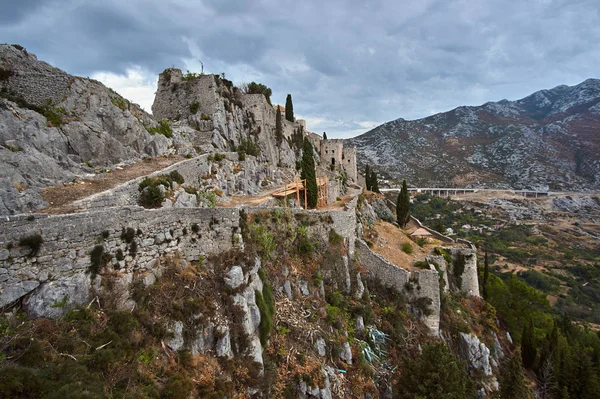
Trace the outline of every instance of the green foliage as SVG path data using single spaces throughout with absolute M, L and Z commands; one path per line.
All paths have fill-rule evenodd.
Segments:
M 150 186 L 140 194 L 139 203 L 142 206 L 146 208 L 156 208 L 160 207 L 165 198 L 165 194 L 161 191 L 157 184 Z
M 482 296 L 486 301 L 488 298 L 488 294 L 487 287 L 489 279 L 489 270 L 488 253 L 486 249 L 484 259 L 484 270 L 482 284 Z
M 370 190 L 377 193 L 381 193 L 380 192 L 378 185 L 378 179 L 377 172 L 374 170 L 371 171 L 370 182 Z
M 281 146 L 283 139 L 283 131 L 282 122 L 281 118 L 282 118 L 280 107 L 277 107 L 276 116 L 276 126 L 275 130 L 276 140 L 278 146 Z
M 552 322 L 549 312 L 551 308 L 546 296 L 524 282 L 517 277 L 511 274 L 504 280 L 494 274 L 490 274 L 487 288 L 488 290 L 488 301 L 495 307 L 500 318 L 505 322 L 514 338 L 519 341 L 525 324 L 531 316 L 535 325 L 541 328 L 550 326 Z
M 524 368 L 531 368 L 536 360 L 537 352 L 536 344 L 534 336 L 534 331 L 533 320 L 530 318 L 528 323 L 523 326 L 523 331 L 521 339 L 521 355 Z
M 516 274 L 521 278 L 528 284 L 533 287 L 547 293 L 557 293 L 560 289 L 560 281 L 553 277 L 546 274 L 541 273 L 536 270 L 532 269 L 532 270 L 523 271 Z
M 253 241 L 257 243 L 258 247 L 259 254 L 265 259 L 270 259 L 272 252 L 276 249 L 276 244 L 274 236 L 265 226 L 257 224 L 251 224 L 251 237 Z
M 7 143 L 1 145 L 12 152 L 18 152 L 23 151 L 23 148 L 18 145 L 14 145 L 6 144 Z
M 194 101 L 191 105 L 190 103 L 189 109 L 191 114 L 196 114 L 199 110 L 200 105 L 198 101 Z
M 69 298 L 69 295 L 64 295 L 62 299 L 63 300 L 58 301 L 54 300 L 51 306 L 51 308 L 64 308 L 66 305 Z
M 184 183 L 184 179 L 183 177 L 178 171 L 174 170 L 169 173 L 169 176 L 173 182 L 175 182 L 179 184 L 183 184 Z
M 261 317 L 259 328 L 259 338 L 264 349 L 268 343 L 269 338 L 273 325 L 273 319 L 275 312 L 275 303 L 271 286 L 263 270 L 264 269 L 259 269 L 259 275 L 263 284 L 263 288 L 262 292 L 255 290 L 255 301 L 260 311 Z
M 252 138 L 248 137 L 240 139 L 240 143 L 237 147 L 237 151 L 239 152 L 243 152 L 248 155 L 255 156 L 255 157 L 260 155 L 261 151 L 260 147 Z
M 130 243 L 134 240 L 135 236 L 135 230 L 130 227 L 126 227 L 128 228 L 123 228 L 123 229 L 120 236 L 121 240 L 122 240 L 129 244 Z
M 88 272 L 90 273 L 93 279 L 100 271 L 102 267 L 106 265 L 106 257 L 104 251 L 104 247 L 101 245 L 97 245 L 90 253 L 90 260 L 91 262 L 88 268 Z
M 335 229 L 331 228 L 329 234 L 329 240 L 330 244 L 335 245 L 342 243 L 343 243 L 344 239 L 343 236 L 342 236 L 335 231 Z
M 424 261 L 415 261 L 413 264 L 413 266 L 419 269 L 423 269 L 427 270 L 430 269 L 428 262 Z
M 116 96 L 111 99 L 112 104 L 124 111 L 125 110 L 129 108 L 129 101 L 128 101 L 122 97 L 118 96 Z
M 189 398 L 194 389 L 194 383 L 190 380 L 180 375 L 174 375 L 169 378 L 166 383 L 162 392 L 161 398 L 170 399 Z
M 171 188 L 174 182 L 180 184 L 184 184 L 184 179 L 178 171 L 173 171 L 168 174 L 164 174 L 159 176 L 149 178 L 149 177 L 144 178 L 137 188 L 141 192 L 139 200 L 139 204 L 147 208 L 155 208 L 160 207 L 165 198 L 165 195 L 158 185 L 162 185 L 166 188 Z
M 309 208 L 315 208 L 318 201 L 318 188 L 316 178 L 315 164 L 313 154 L 313 148 L 308 138 L 304 138 L 303 145 L 302 164 L 301 179 L 306 179 L 307 200 Z
M 406 180 L 403 180 L 401 191 L 398 196 L 396 204 L 396 213 L 397 221 L 400 227 L 405 227 L 410 219 L 410 199 L 407 187 Z
M 327 139 L 327 137 L 326 132 L 323 132 L 323 140 L 326 141 Z
M 221 153 L 215 153 L 213 154 L 208 156 L 207 159 L 209 161 L 219 162 L 224 159 L 225 159 L 226 155 Z
M 201 113 L 201 115 L 200 119 L 203 120 L 207 121 L 212 120 L 211 116 L 207 114 L 203 113 Z
M 13 75 L 13 71 L 9 69 L 0 68 L 0 81 L 5 81 L 9 79 L 9 77 Z
M 208 208 L 213 208 L 216 206 L 217 200 L 217 196 L 215 192 L 211 190 L 206 190 L 208 191 L 201 191 L 197 193 L 198 200 L 203 202 Z
M 413 249 L 412 245 L 408 242 L 406 242 L 401 245 L 401 250 L 407 254 L 411 254 L 413 253 Z
M 19 246 L 27 247 L 31 250 L 28 255 L 31 257 L 37 255 L 42 244 L 43 240 L 40 234 L 31 234 L 31 235 L 23 237 L 19 240 Z
M 161 119 L 156 127 L 147 126 L 146 129 L 149 133 L 153 135 L 153 134 L 157 133 L 163 135 L 168 138 L 172 138 L 172 129 L 167 119 Z
M 263 94 L 265 97 L 268 103 L 271 104 L 271 102 L 270 98 L 272 94 L 272 90 L 263 84 L 254 82 L 252 82 L 248 84 L 247 94 Z
M 184 73 L 181 80 L 185 82 L 192 81 L 199 78 L 201 75 L 202 74 L 190 72 L 188 69 L 185 74 Z
M 295 121 L 293 107 L 292 98 L 291 94 L 288 94 L 286 98 L 285 113 L 285 117 L 287 121 L 293 122 Z
M 458 288 L 462 287 L 462 276 L 464 272 L 465 266 L 465 258 L 463 254 L 462 253 L 458 253 L 456 257 L 456 259 L 453 264 L 453 274 L 456 280 Z
M 529 388 L 528 388 L 523 369 L 521 365 L 521 359 L 520 352 L 517 350 L 513 356 L 502 364 L 500 369 L 499 382 L 500 387 L 499 390 L 498 395 L 500 399 L 514 399 L 518 398 L 523 399 L 531 398 L 532 394 Z
M 442 399 L 475 398 L 476 394 L 473 384 L 466 371 L 466 363 L 457 359 L 444 343 L 436 343 L 425 345 L 420 356 L 413 358 L 409 357 L 405 359 L 399 381 L 394 393 L 394 397 L 410 399 L 419 398 L 426 399 Z

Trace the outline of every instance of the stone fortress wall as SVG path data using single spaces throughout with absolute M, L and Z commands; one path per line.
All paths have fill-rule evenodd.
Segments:
M 31 104 L 42 106 L 49 100 L 55 104 L 61 101 L 68 95 L 70 84 L 73 78 L 65 72 L 46 63 L 38 61 L 35 56 L 17 48 L 10 46 L 4 51 L 10 51 L 10 56 L 0 59 L 0 69 L 11 70 L 12 74 L 5 80 L 0 80 L 0 89 L 5 89 L 11 92 L 18 93 L 26 101 Z
M 111 266 L 121 274 L 130 275 L 139 271 L 146 271 L 155 268 L 158 257 L 179 250 L 188 261 L 200 260 L 201 255 L 219 254 L 242 243 L 239 227 L 239 210 L 234 208 L 192 208 L 148 210 L 140 207 L 120 207 L 85 213 L 52 216 L 46 215 L 21 215 L 6 217 L 0 224 L 0 307 L 5 306 L 32 292 L 42 285 L 51 283 L 69 287 L 75 283 L 84 285 L 65 291 L 73 293 L 67 303 L 80 305 L 89 298 L 90 280 L 86 273 L 91 263 L 90 253 L 97 246 L 101 245 L 106 253 L 112 255 Z M 18 244 L 21 239 L 32 235 L 40 235 L 43 242 L 37 254 L 30 256 L 30 248 Z M 51 299 L 45 301 L 47 308 L 40 313 L 51 312 L 52 299 L 56 299 L 52 293 L 43 291 Z M 122 232 L 132 228 L 133 237 L 123 238 Z M 123 255 L 122 261 L 117 254 L 120 249 Z M 84 299 L 76 304 L 77 298 Z
M 333 166 L 344 170 L 346 174 L 352 181 L 357 182 L 358 180 L 356 148 L 344 148 L 344 140 L 337 139 L 320 140 L 320 155 L 323 168 L 324 167 L 329 167 Z

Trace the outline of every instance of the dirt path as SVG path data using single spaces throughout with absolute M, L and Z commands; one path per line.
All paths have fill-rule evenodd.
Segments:
M 139 177 L 144 176 L 167 167 L 184 159 L 182 156 L 171 156 L 167 157 L 157 157 L 144 159 L 134 164 L 117 169 L 99 176 L 84 179 L 80 179 L 73 183 L 67 183 L 59 186 L 47 187 L 42 190 L 42 196 L 50 205 L 36 212 L 43 213 L 63 213 L 69 207 L 67 206 L 75 201 L 89 196 L 115 187 L 121 184 Z

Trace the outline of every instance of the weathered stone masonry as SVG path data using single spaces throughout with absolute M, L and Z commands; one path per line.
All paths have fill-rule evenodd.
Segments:
M 0 303 L 0 307 L 8 305 L 50 281 L 79 281 L 90 265 L 90 253 L 95 246 L 102 245 L 106 253 L 112 255 L 111 266 L 124 274 L 153 269 L 159 256 L 179 250 L 190 261 L 198 260 L 203 255 L 219 254 L 237 245 L 243 245 L 239 228 L 239 210 L 224 208 L 207 209 L 193 208 L 147 210 L 139 207 L 126 207 L 88 213 L 55 216 L 35 215 L 34 220 L 24 215 L 7 218 L 0 225 Z M 17 246 L 20 238 L 39 233 L 44 241 L 37 255 L 29 257 L 29 248 Z M 122 231 L 131 228 L 135 233 L 133 240 L 137 248 L 134 257 L 131 253 L 131 245 L 121 238 Z M 117 253 L 121 249 L 124 259 L 117 262 Z M 70 298 L 67 305 L 80 305 L 83 303 L 72 303 Z M 88 299 L 86 293 L 78 298 Z

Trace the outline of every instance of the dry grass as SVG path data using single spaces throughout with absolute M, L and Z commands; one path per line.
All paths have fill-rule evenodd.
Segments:
M 106 173 L 101 177 L 96 177 L 78 180 L 74 183 L 70 183 L 62 185 L 44 188 L 42 191 L 42 196 L 50 205 L 38 212 L 55 214 L 64 213 L 70 213 L 74 211 L 70 206 L 73 202 L 87 197 L 91 195 L 105 191 L 139 177 L 147 175 L 165 168 L 184 159 L 182 156 L 171 156 L 169 157 L 161 157 L 149 158 L 128 166 L 115 170 L 110 173 Z

